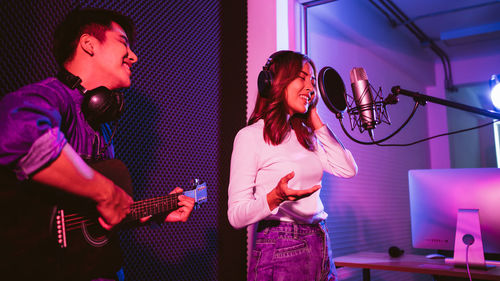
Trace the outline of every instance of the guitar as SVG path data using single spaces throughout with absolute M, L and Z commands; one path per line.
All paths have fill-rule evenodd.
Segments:
M 177 208 L 177 194 L 168 195 L 136 202 L 132 205 L 133 213 L 129 215 L 123 223 L 116 226 L 110 231 L 103 229 L 97 220 L 99 214 L 96 209 L 95 202 L 33 182 L 18 182 L 13 174 L 0 170 L 0 197 L 3 201 L 0 205 L 0 220 L 2 224 L 0 233 L 2 260 L 0 264 L 3 280 L 38 280 L 42 281 L 91 280 L 97 277 L 112 277 L 123 265 L 123 257 L 120 243 L 123 233 L 127 238 L 129 229 L 143 224 L 133 222 L 138 218 L 151 215 L 166 213 Z M 105 160 L 90 165 L 130 195 L 132 194 L 132 180 L 124 163 L 118 160 Z M 207 201 L 207 189 L 205 184 L 195 183 L 196 189 L 183 192 L 187 196 L 194 197 L 197 205 Z
M 81 239 L 82 235 L 86 243 L 93 247 L 102 247 L 108 244 L 110 232 L 101 227 L 98 221 L 99 214 L 95 211 L 95 207 L 88 210 L 84 210 L 84 206 L 78 205 L 77 208 L 62 208 L 56 205 L 54 208 L 50 227 L 60 248 L 67 248 L 71 243 L 71 239 Z M 193 183 L 194 189 L 182 192 L 134 202 L 131 206 L 131 211 L 125 219 L 118 225 L 130 225 L 130 223 L 135 222 L 144 217 L 168 213 L 179 208 L 177 197 L 181 194 L 195 199 L 195 210 L 207 200 L 207 193 L 206 184 L 195 180 Z M 127 193 L 131 194 L 131 180 L 126 166 L 119 160 L 113 159 L 99 162 L 89 165 L 94 169 L 113 181 L 117 185 L 124 189 Z M 76 232 L 70 236 L 71 232 Z

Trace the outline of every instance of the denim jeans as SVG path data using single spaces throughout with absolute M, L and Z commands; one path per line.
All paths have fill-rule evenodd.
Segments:
M 267 281 L 271 280 L 278 281 L 284 280 L 291 281 L 311 281 L 336 280 L 336 272 L 332 257 L 330 243 L 327 229 L 324 221 L 317 224 L 298 224 L 290 222 L 270 221 L 261 221 L 258 226 L 254 247 L 250 259 L 247 281 Z

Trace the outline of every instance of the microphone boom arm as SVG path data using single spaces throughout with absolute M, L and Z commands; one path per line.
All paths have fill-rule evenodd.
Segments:
M 500 113 L 495 112 L 479 108 L 474 107 L 459 103 L 438 98 L 407 90 L 399 88 L 401 86 L 394 86 L 391 90 L 392 93 L 397 95 L 401 94 L 407 96 L 412 97 L 418 102 L 424 106 L 426 101 L 439 104 L 446 106 L 451 107 L 465 111 L 478 114 L 492 118 L 496 119 L 500 119 Z

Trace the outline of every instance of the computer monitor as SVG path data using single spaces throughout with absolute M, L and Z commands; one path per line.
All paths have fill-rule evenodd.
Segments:
M 458 168 L 456 169 L 441 169 L 409 170 L 409 189 L 412 243 L 414 248 L 445 250 L 454 250 L 456 259 L 458 251 L 462 251 L 467 248 L 465 242 L 458 240 L 455 245 L 455 238 L 457 234 L 457 214 L 459 214 L 460 240 L 468 231 L 476 241 L 469 247 L 475 252 L 479 251 L 485 261 L 483 251 L 487 253 L 500 254 L 500 168 Z M 479 217 L 480 234 L 474 233 L 474 227 L 475 217 Z M 482 248 L 478 248 L 481 244 L 478 240 L 482 240 Z

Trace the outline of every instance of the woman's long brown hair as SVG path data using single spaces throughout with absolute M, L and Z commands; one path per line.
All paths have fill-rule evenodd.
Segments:
M 308 121 L 310 110 L 303 114 L 295 114 L 288 119 L 288 107 L 286 101 L 286 89 L 289 84 L 299 76 L 305 63 L 309 63 L 313 70 L 314 78 L 316 75 L 316 69 L 312 60 L 303 54 L 291 51 L 279 51 L 271 55 L 272 60 L 269 69 L 273 75 L 273 79 L 271 87 L 265 98 L 259 93 L 254 110 L 248 122 L 249 126 L 260 119 L 264 119 L 264 140 L 268 143 L 275 145 L 280 145 L 290 132 L 292 128 L 295 132 L 298 140 L 307 150 L 314 151 L 315 147 L 315 138 L 314 131 Z M 308 109 L 316 106 L 318 99 L 315 93 Z

